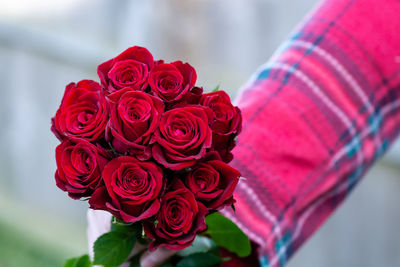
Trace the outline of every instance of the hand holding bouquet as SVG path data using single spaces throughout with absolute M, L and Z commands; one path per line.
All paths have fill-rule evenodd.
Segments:
M 179 251 L 168 264 L 180 266 L 214 266 L 225 260 L 220 258 L 219 246 L 241 256 L 250 254 L 249 240 L 235 225 L 216 211 L 226 206 L 234 206 L 233 194 L 241 173 L 227 164 L 233 159 L 231 151 L 235 145 L 236 136 L 240 133 L 242 120 L 240 110 L 232 105 L 229 97 L 224 91 L 216 91 L 203 94 L 203 89 L 196 86 L 196 71 L 190 64 L 177 61 L 168 64 L 162 60 L 154 61 L 152 54 L 143 47 L 131 47 L 116 57 L 98 66 L 98 73 L 101 83 L 85 80 L 67 85 L 61 104 L 52 121 L 52 131 L 62 143 L 56 149 L 57 170 L 55 176 L 57 186 L 68 193 L 71 198 L 88 200 L 91 208 L 110 212 L 113 216 L 111 231 L 100 237 L 94 244 L 94 264 L 116 267 L 128 259 L 134 266 L 141 254 L 128 258 L 135 243 L 139 242 L 151 252 L 159 247 Z M 92 266 L 90 260 L 85 257 L 68 260 L 67 266 Z

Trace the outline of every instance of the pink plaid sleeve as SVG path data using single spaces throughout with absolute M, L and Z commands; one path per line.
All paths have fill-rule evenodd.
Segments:
M 295 33 L 278 51 L 272 59 L 261 68 L 240 94 L 237 102 L 243 113 L 243 130 L 234 152 L 235 158 L 232 164 L 239 169 L 247 180 L 240 182 L 235 193 L 236 202 L 236 212 L 226 209 L 223 213 L 239 225 L 260 248 L 259 255 L 262 266 L 283 266 L 291 255 L 311 236 L 345 198 L 372 164 L 384 153 L 399 133 L 400 125 L 400 0 L 330 0 L 322 3 L 306 20 Z

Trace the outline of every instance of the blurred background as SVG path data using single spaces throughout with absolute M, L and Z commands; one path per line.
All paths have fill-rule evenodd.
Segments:
M 0 0 L 0 194 L 0 267 L 28 266 L 61 266 L 67 258 L 87 253 L 86 240 L 86 202 L 74 201 L 56 187 L 54 180 L 55 163 L 54 150 L 58 142 L 50 131 L 50 119 L 54 114 L 59 104 L 66 84 L 88 78 L 97 80 L 96 69 L 98 64 L 120 53 L 129 46 L 138 45 L 147 47 L 156 58 L 187 61 L 197 69 L 198 83 L 210 90 L 219 84 L 233 97 L 259 65 L 265 62 L 298 22 L 314 7 L 318 0 L 170 0 L 164 1 L 114 0 Z M 353 266 L 400 266 L 400 211 L 397 206 L 400 202 L 400 145 L 396 144 L 389 152 L 369 173 L 341 208 L 295 256 L 289 263 L 288 267 Z

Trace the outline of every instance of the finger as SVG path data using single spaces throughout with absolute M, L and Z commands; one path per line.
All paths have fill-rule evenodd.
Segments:
M 128 257 L 127 257 L 128 259 L 139 253 L 148 247 L 146 246 L 145 246 L 137 242 L 136 242 L 133 249 Z M 130 265 L 130 263 L 128 262 L 124 262 L 123 264 L 118 267 L 129 267 Z M 94 267 L 96 267 L 95 265 Z
M 147 246 L 143 245 L 138 242 L 136 242 L 133 249 L 128 258 L 129 258 L 137 254 L 147 248 Z
M 156 267 L 163 263 L 164 262 L 176 253 L 175 251 L 167 250 L 163 248 L 159 248 L 153 252 L 145 252 L 141 258 L 140 261 L 142 267 Z
M 111 225 L 111 219 L 112 215 L 110 213 L 103 211 L 99 210 L 95 210 L 89 209 L 87 213 L 88 226 L 87 231 L 88 240 L 89 252 L 90 257 L 93 259 L 93 245 L 97 238 L 103 234 L 110 231 Z

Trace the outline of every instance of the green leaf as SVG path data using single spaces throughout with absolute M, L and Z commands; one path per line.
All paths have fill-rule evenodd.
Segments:
M 231 207 L 234 213 L 236 212 L 236 209 L 234 204 L 231 204 Z
M 211 253 L 195 253 L 185 257 L 177 263 L 176 267 L 211 267 L 216 265 L 223 261 L 220 257 Z
M 161 266 L 160 264 L 160 267 L 174 267 L 171 262 L 167 262 L 165 264 L 164 262 Z
M 220 87 L 220 85 L 218 85 L 211 91 L 213 92 L 215 92 L 219 91 Z
M 118 266 L 124 262 L 128 257 L 134 246 L 136 239 L 136 234 L 134 231 L 130 232 L 125 232 L 113 231 L 108 233 L 104 234 L 97 239 L 94 244 L 94 264 L 104 265 L 106 267 L 111 267 Z
M 120 232 L 124 233 L 135 232 L 135 233 L 139 231 L 139 228 L 141 228 L 141 225 L 139 224 L 126 223 L 122 221 L 120 221 L 114 217 L 112 218 L 111 227 L 111 231 L 114 232 Z
M 135 255 L 130 259 L 130 267 L 141 267 L 140 262 L 140 257 L 142 254 L 143 253 L 139 253 Z
M 207 252 L 217 247 L 215 243 L 210 238 L 203 236 L 196 236 L 194 241 L 193 241 L 192 245 L 184 249 L 177 252 L 177 255 L 183 257 L 196 253 L 205 252 Z
M 91 267 L 92 265 L 89 257 L 87 254 L 80 257 L 70 258 L 72 259 L 67 260 L 64 266 L 65 267 Z
M 147 237 L 146 237 L 141 223 L 126 223 L 113 217 L 112 219 L 111 226 L 111 231 L 114 232 L 118 232 L 130 234 L 135 234 L 136 239 L 139 243 L 147 245 L 149 243 Z
M 211 214 L 206 217 L 207 230 L 204 234 L 208 234 L 217 245 L 223 247 L 229 251 L 236 254 L 240 257 L 245 257 L 251 254 L 251 249 L 250 242 L 248 238 L 237 225 L 230 220 L 219 213 L 216 212 Z

